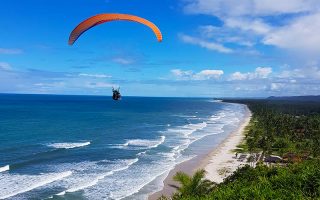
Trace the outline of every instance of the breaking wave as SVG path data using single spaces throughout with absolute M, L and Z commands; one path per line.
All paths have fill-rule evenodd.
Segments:
M 19 194 L 27 192 L 40 187 L 67 177 L 71 175 L 73 173 L 70 171 L 65 171 L 67 172 L 55 173 L 50 173 L 38 175 L 6 175 L 0 176 L 1 181 L 0 184 L 0 199 L 4 199 L 15 196 Z
M 7 166 L 0 167 L 0 172 L 10 171 L 8 170 L 10 170 L 10 166 L 9 165 L 5 165 Z
M 81 143 L 55 143 L 49 144 L 46 146 L 58 149 L 69 149 L 82 147 L 87 146 L 91 144 L 91 142 L 85 142 Z
M 141 149 L 150 149 L 155 148 L 164 143 L 166 137 L 165 136 L 161 136 L 158 140 L 153 140 L 141 139 L 137 139 L 127 140 L 126 143 L 117 145 L 114 145 L 113 148 L 128 149 L 138 150 Z

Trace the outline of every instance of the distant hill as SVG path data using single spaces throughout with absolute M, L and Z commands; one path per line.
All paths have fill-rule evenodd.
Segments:
M 315 102 L 320 102 L 320 95 L 316 96 L 290 96 L 278 97 L 272 96 L 267 98 L 267 100 L 276 100 L 293 101 L 298 101 Z

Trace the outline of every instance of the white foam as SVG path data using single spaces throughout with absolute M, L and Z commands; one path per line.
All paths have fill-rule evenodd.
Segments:
M 55 143 L 49 144 L 46 146 L 55 148 L 60 149 L 69 149 L 82 147 L 87 146 L 91 144 L 91 142 L 85 142 L 81 143 Z
M 0 167 L 0 172 L 10 171 L 8 170 L 10 170 L 10 166 L 9 165 L 5 165 L 7 166 Z
M 201 122 L 203 123 L 191 124 L 185 125 L 184 127 L 192 130 L 195 131 L 205 129 L 203 128 L 207 127 L 207 123 L 205 122 Z
M 215 100 L 208 100 L 208 102 L 217 103 L 223 102 L 223 100 L 219 100 L 217 99 Z
M 67 172 L 55 173 L 50 173 L 38 175 L 19 175 L 21 174 L 12 175 L 0 176 L 1 181 L 0 184 L 0 199 L 4 199 L 15 196 L 19 194 L 27 192 L 40 187 L 48 184 L 65 178 L 71 175 L 73 173 L 70 171 L 65 171 Z
M 139 153 L 136 155 L 141 156 L 147 153 L 147 151 L 144 151 Z
M 66 193 L 70 193 L 86 189 L 94 186 L 100 182 L 98 181 L 100 181 L 109 176 L 114 174 L 114 173 L 122 171 L 128 169 L 130 166 L 139 161 L 139 158 L 134 158 L 136 159 L 126 160 L 121 161 L 117 164 L 124 166 L 119 166 L 114 168 L 113 170 L 105 172 L 98 174 L 93 174 L 95 175 L 89 177 L 85 177 L 82 175 L 77 174 L 76 173 L 77 177 L 73 177 L 74 179 L 75 180 L 71 181 L 71 186 L 68 187 L 70 188 L 55 195 L 62 196 L 66 194 Z M 95 164 L 97 163 L 91 164 L 92 166 L 89 166 L 87 162 L 87 168 L 91 167 L 92 168 L 96 168 L 96 166 L 94 167 L 93 165 L 97 165 Z
M 175 163 L 171 161 L 165 163 L 164 156 L 155 154 L 152 155 L 146 155 L 145 159 L 151 159 L 150 162 L 143 162 L 138 165 L 134 165 L 128 170 L 121 171 L 121 172 L 110 176 L 102 181 L 94 187 L 91 188 L 84 191 L 84 196 L 89 199 L 95 200 L 106 199 L 122 199 L 130 196 L 136 193 L 141 190 L 144 186 L 148 184 L 152 181 L 157 177 L 165 172 L 170 169 Z M 136 198 L 129 198 L 132 199 L 138 199 Z
M 101 180 L 108 176 L 113 174 L 115 172 L 111 171 L 100 175 L 96 177 L 91 181 L 87 181 L 71 188 L 61 192 L 55 195 L 60 196 L 62 196 L 66 194 L 66 193 L 70 193 L 85 189 L 86 188 L 91 187 L 95 185 Z
M 193 119 L 198 117 L 195 115 L 173 115 L 171 116 L 182 118 Z M 196 113 L 197 115 L 197 112 Z
M 178 163 L 170 159 L 168 160 L 167 154 L 164 154 L 160 152 L 155 155 L 149 155 L 149 158 L 153 160 L 153 162 L 144 164 L 132 169 L 132 172 L 128 174 L 124 174 L 120 177 L 118 177 L 114 180 L 109 181 L 115 184 L 122 184 L 121 190 L 115 188 L 111 188 L 110 195 L 111 199 L 121 200 L 122 199 L 147 199 L 147 194 L 142 191 L 138 196 L 132 197 L 132 195 L 139 193 L 146 186 L 158 178 L 160 178 L 162 181 L 155 181 L 158 183 L 162 184 L 163 181 L 166 176 L 162 176 L 169 173 L 168 172 L 175 167 L 174 166 Z M 125 179 L 125 177 L 130 177 L 129 184 L 122 185 L 123 182 L 122 179 Z M 144 174 L 139 176 L 135 175 L 133 176 L 130 174 L 140 174 Z M 185 161 L 193 157 L 191 157 L 186 159 L 181 160 L 181 162 Z M 159 188 L 156 189 L 159 190 Z M 97 199 L 99 198 L 94 198 Z
M 161 136 L 158 140 L 153 140 L 141 139 L 137 139 L 127 140 L 126 143 L 117 145 L 113 145 L 114 148 L 127 149 L 139 150 L 140 149 L 150 149 L 155 148 L 164 143 L 166 137 L 165 136 Z
M 206 122 L 202 122 L 200 123 L 192 124 L 188 124 L 183 126 L 171 129 L 166 130 L 170 132 L 181 133 L 185 136 L 189 136 L 195 132 L 199 130 L 201 130 L 205 128 L 206 126 L 207 128 L 207 124 Z

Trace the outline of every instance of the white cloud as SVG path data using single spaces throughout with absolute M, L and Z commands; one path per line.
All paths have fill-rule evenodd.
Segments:
M 261 78 L 267 78 L 272 72 L 272 68 L 268 67 L 258 67 L 257 69 L 256 67 L 255 73 L 256 77 Z
M 252 37 L 255 36 L 254 40 L 258 41 L 259 44 L 270 45 L 295 52 L 299 54 L 303 53 L 315 57 L 320 57 L 320 34 L 318 34 L 320 27 L 320 0 L 184 0 L 185 4 L 184 11 L 189 14 L 204 14 L 218 17 L 224 23 L 221 28 L 224 32 L 238 36 L 241 35 L 245 41 L 253 41 Z M 203 31 L 204 34 L 209 35 L 215 30 L 214 27 L 206 27 Z
M 87 82 L 85 85 L 85 87 L 93 89 L 100 88 L 106 88 L 119 87 L 116 85 L 111 83 L 105 82 Z
M 285 87 L 285 84 L 281 83 L 271 83 L 270 89 L 273 91 L 279 91 Z
M 129 65 L 134 63 L 136 62 L 132 59 L 120 57 L 115 57 L 117 58 L 113 58 L 112 61 L 119 64 L 124 65 Z
M 256 97 L 259 92 L 262 96 L 283 95 L 291 96 L 292 95 L 314 95 L 319 93 L 320 89 L 320 67 L 315 66 L 310 66 L 291 69 L 288 67 L 279 72 L 272 72 L 272 68 L 264 67 L 260 67 L 256 68 L 254 72 L 240 73 L 242 72 L 236 72 L 230 75 L 226 81 L 232 86 L 234 91 L 239 91 L 237 92 L 243 94 L 245 93 L 250 94 L 254 94 Z
M 111 78 L 112 76 L 104 74 L 90 74 L 82 73 L 77 76 L 84 77 L 99 78 Z
M 237 18 L 227 18 L 225 21 L 225 26 L 226 26 L 230 28 L 234 28 L 242 30 L 242 31 L 253 32 L 257 34 L 261 34 L 263 35 L 269 33 L 272 29 L 272 27 L 261 20 L 259 19 L 251 20 L 253 19 Z
M 216 33 L 220 30 L 220 28 L 212 25 L 201 25 L 199 28 L 200 31 L 203 36 L 209 38 L 213 37 L 215 34 Z
M 12 68 L 10 64 L 5 62 L 0 62 L 0 70 L 3 70 L 8 71 L 12 70 Z
M 51 83 L 35 83 L 34 86 L 37 86 L 43 88 L 60 88 L 65 86 L 65 83 L 63 82 L 53 82 Z
M 222 45 L 218 43 L 212 42 L 207 41 L 200 38 L 198 38 L 190 36 L 184 34 L 180 34 L 179 36 L 182 41 L 189 44 L 197 45 L 203 48 L 205 48 L 209 50 L 217 51 L 221 53 L 232 53 L 233 51 L 233 50 Z
M 222 70 L 203 70 L 198 73 L 194 74 L 193 79 L 196 80 L 202 80 L 217 79 L 221 77 L 224 73 Z
M 248 73 L 245 74 L 240 72 L 236 72 L 232 74 L 231 75 L 230 80 L 246 80 L 248 77 Z
M 175 76 L 178 77 L 190 77 L 194 74 L 193 73 L 192 71 L 184 71 L 180 69 L 174 69 L 172 71 L 171 69 L 171 73 Z
M 257 67 L 254 72 L 240 73 L 242 72 L 236 72 L 232 74 L 231 75 L 229 79 L 229 80 L 233 81 L 234 80 L 240 81 L 245 80 L 262 79 L 265 79 L 269 77 L 269 76 L 272 72 L 272 68 L 268 67 Z
M 218 79 L 225 73 L 221 70 L 208 70 L 210 69 L 199 71 L 201 72 L 196 73 L 190 70 L 184 71 L 180 69 L 175 69 L 171 70 L 172 75 L 179 80 L 205 80 Z
M 303 51 L 308 50 L 306 51 L 316 52 L 320 51 L 320 33 L 319 35 L 320 27 L 320 13 L 310 15 L 298 18 L 285 26 L 279 27 L 275 30 L 265 36 L 263 40 L 263 44 L 273 45 L 281 48 L 290 49 L 294 49 Z
M 212 15 L 220 17 L 229 16 L 237 17 L 242 16 L 266 16 L 270 15 L 293 14 L 305 12 L 315 11 L 319 10 L 320 6 L 318 0 L 191 0 L 185 1 L 186 5 L 184 9 L 186 13 L 193 14 L 203 14 Z
M 235 43 L 242 46 L 250 47 L 254 46 L 254 42 L 247 38 L 244 37 L 249 35 L 247 34 L 244 36 L 239 33 L 239 32 L 236 34 L 233 33 L 232 30 L 226 27 L 218 27 L 211 25 L 202 25 L 200 26 L 199 27 L 199 31 L 202 37 L 205 38 L 214 39 L 220 43 Z
M 20 54 L 24 52 L 20 49 L 12 49 L 0 48 L 0 54 Z
M 316 80 L 320 80 L 320 68 L 315 66 L 307 66 L 309 67 L 291 69 L 292 70 L 285 70 L 281 72 L 277 75 L 277 78 L 286 79 L 305 79 Z
M 253 10 L 250 10 L 256 15 L 264 16 L 269 15 L 273 15 L 292 14 L 306 12 L 315 11 L 319 10 L 320 6 L 318 5 L 319 1 L 317 0 L 255 0 L 253 1 L 254 5 Z

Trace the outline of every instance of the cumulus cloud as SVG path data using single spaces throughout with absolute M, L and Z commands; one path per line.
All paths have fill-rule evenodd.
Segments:
M 199 71 L 201 72 L 196 73 L 190 70 L 186 71 L 184 71 L 180 69 L 173 69 L 172 71 L 171 69 L 172 76 L 173 74 L 175 78 L 179 80 L 196 80 L 194 81 L 205 80 L 218 79 L 225 73 L 221 70 L 208 70 L 210 69 Z
M 193 78 L 196 80 L 202 80 L 217 79 L 221 77 L 224 73 L 222 70 L 203 70 L 198 73 L 194 74 Z
M 217 51 L 221 53 L 232 53 L 233 51 L 233 50 L 222 45 L 218 43 L 207 41 L 200 38 L 189 36 L 184 34 L 180 34 L 179 37 L 183 42 L 190 44 L 197 45 L 203 48 L 205 48 L 209 50 Z
M 265 79 L 269 77 L 269 76 L 272 72 L 272 68 L 268 67 L 257 67 L 254 72 L 240 73 L 242 72 L 236 72 L 232 74 L 231 75 L 229 79 L 230 80 L 235 80 L 239 81 L 246 80 L 261 79 Z
M 268 67 L 258 67 L 257 69 L 256 67 L 255 73 L 256 77 L 261 78 L 267 78 L 272 72 L 272 68 Z
M 233 73 L 230 77 L 230 80 L 246 80 L 248 78 L 248 74 L 250 73 L 246 73 L 237 72 Z
M 300 68 L 294 68 L 288 69 L 289 67 L 278 72 L 272 72 L 272 68 L 262 67 L 256 68 L 254 72 L 240 73 L 242 72 L 235 72 L 229 75 L 227 81 L 231 87 L 232 85 L 234 91 L 237 91 L 238 93 L 256 96 L 260 93 L 262 96 L 281 95 L 311 95 L 318 94 L 320 90 L 320 67 L 314 66 L 306 66 L 304 69 Z

